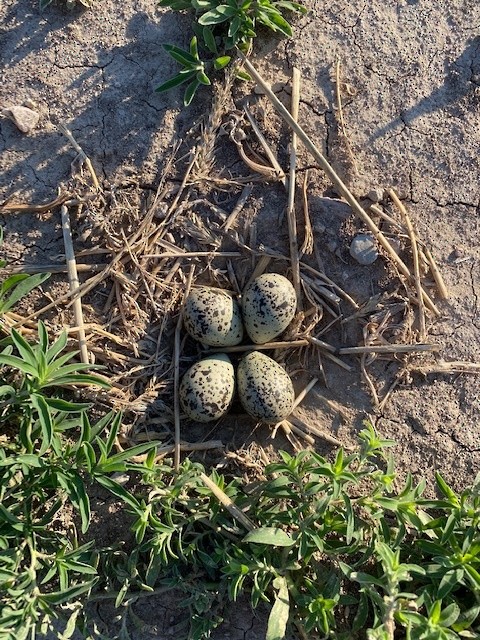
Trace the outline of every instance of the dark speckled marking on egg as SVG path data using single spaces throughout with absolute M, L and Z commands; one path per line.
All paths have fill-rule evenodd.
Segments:
M 192 337 L 205 345 L 217 347 L 238 345 L 243 340 L 243 327 L 240 308 L 237 302 L 227 293 L 219 289 L 203 286 L 192 290 L 185 303 L 183 314 L 185 329 Z
M 290 377 L 282 367 L 272 359 L 260 352 L 255 351 L 248 354 L 240 361 L 237 371 L 237 381 L 239 397 L 244 408 L 252 417 L 267 423 L 276 423 L 286 418 L 292 412 L 295 397 L 292 383 Z
M 295 314 L 297 302 L 294 288 L 288 279 L 277 273 L 266 273 L 255 279 L 246 289 L 243 294 L 242 301 L 243 316 L 246 330 L 253 342 L 257 344 L 263 344 L 279 336 L 289 325 Z
M 194 364 L 185 374 L 182 379 L 179 390 L 179 396 L 182 409 L 191 419 L 206 423 L 220 418 L 227 413 L 232 402 L 235 389 L 234 368 L 229 358 L 224 354 L 216 354 Z

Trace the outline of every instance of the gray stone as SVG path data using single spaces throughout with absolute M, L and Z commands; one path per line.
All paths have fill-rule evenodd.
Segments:
M 350 246 L 350 254 L 360 265 L 369 265 L 375 262 L 378 256 L 378 251 L 374 237 L 370 234 L 358 234 L 353 240 Z
M 382 201 L 384 197 L 384 193 L 383 189 L 377 188 L 370 190 L 367 195 L 367 197 L 371 202 L 376 203 L 380 202 Z

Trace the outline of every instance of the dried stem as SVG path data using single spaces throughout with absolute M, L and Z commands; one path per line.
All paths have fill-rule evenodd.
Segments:
M 449 295 L 445 283 L 436 263 L 429 249 L 425 246 L 424 250 L 426 258 L 430 267 L 431 272 L 437 286 L 438 293 L 441 299 L 448 299 Z
M 285 188 L 288 188 L 287 180 L 285 174 L 276 157 L 272 151 L 267 141 L 263 135 L 260 129 L 248 107 L 244 105 L 244 111 L 256 136 L 264 150 L 266 155 L 274 170 L 278 180 L 282 183 Z
M 75 139 L 72 134 L 66 126 L 60 123 L 57 128 L 62 133 L 65 135 L 77 153 L 81 160 L 86 166 L 91 176 L 93 184 L 96 190 L 100 190 L 100 185 L 96 174 L 92 164 L 89 158 Z
M 202 473 L 201 478 L 205 485 L 209 488 L 220 503 L 224 505 L 231 515 L 238 521 L 248 530 L 250 531 L 255 529 L 255 525 L 235 504 L 206 474 Z
M 292 137 L 290 147 L 290 172 L 288 186 L 287 220 L 288 224 L 292 278 L 297 300 L 297 311 L 302 309 L 301 297 L 302 293 L 300 278 L 299 256 L 297 230 L 295 206 L 296 172 L 297 148 L 297 137 L 295 131 L 292 131 Z M 298 119 L 300 96 L 300 72 L 297 68 L 293 68 L 292 83 L 292 98 L 291 107 L 292 117 L 296 122 Z
M 239 51 L 239 55 L 243 61 L 245 67 L 248 72 L 262 88 L 279 114 L 296 133 L 307 149 L 315 159 L 342 196 L 368 228 L 387 253 L 402 274 L 411 281 L 412 275 L 408 268 L 398 255 L 387 239 L 353 195 L 330 164 L 295 120 L 271 90 L 269 86 L 247 58 Z M 435 315 L 439 316 L 440 312 L 431 299 L 427 292 L 422 289 L 422 296 L 426 304 Z
M 179 390 L 180 364 L 180 342 L 183 319 L 183 307 L 190 290 L 192 283 L 195 269 L 192 265 L 188 278 L 181 307 L 176 326 L 174 338 L 174 444 L 174 466 L 177 471 L 179 470 L 180 462 L 181 445 L 180 440 L 181 435 L 180 430 L 180 413 Z
M 268 350 L 288 348 L 297 348 L 307 346 L 311 343 L 306 339 L 298 339 L 300 340 L 270 342 L 262 344 L 254 344 L 240 345 L 228 347 L 222 347 L 222 352 L 229 353 L 238 353 L 255 350 Z
M 420 274 L 419 259 L 416 236 L 410 217 L 406 208 L 398 197 L 394 189 L 389 189 L 388 193 L 397 208 L 404 218 L 411 245 L 412 251 L 414 275 L 415 286 L 417 293 L 419 316 L 419 336 L 421 341 L 425 340 L 426 335 L 425 308 L 422 293 L 422 287 Z
M 314 237 L 309 212 L 308 195 L 307 191 L 308 187 L 308 180 L 309 174 L 306 169 L 302 186 L 302 198 L 304 218 L 305 232 L 304 241 L 300 249 L 300 253 L 303 258 L 303 254 L 311 254 L 314 247 Z
M 70 219 L 68 209 L 65 205 L 61 205 L 61 221 L 64 241 L 66 264 L 68 272 L 70 291 L 75 295 L 79 290 L 79 282 L 71 232 Z M 87 348 L 87 344 L 84 326 L 82 304 L 80 294 L 74 298 L 73 309 L 76 324 L 78 328 L 77 332 L 81 359 L 83 363 L 89 363 L 89 357 Z
M 359 354 L 378 353 L 400 353 L 423 352 L 436 352 L 441 350 L 441 346 L 434 344 L 393 344 L 389 345 L 374 345 L 350 347 L 340 348 L 338 351 L 339 355 Z

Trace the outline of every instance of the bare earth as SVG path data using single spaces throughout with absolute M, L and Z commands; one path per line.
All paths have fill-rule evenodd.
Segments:
M 480 362 L 479 262 L 480 258 L 480 7 L 477 0 L 308 0 L 309 14 L 295 20 L 295 38 L 289 41 L 263 41 L 254 63 L 271 83 L 288 83 L 293 65 L 302 71 L 300 123 L 360 200 L 373 191 L 394 187 L 410 213 L 419 235 L 431 249 L 450 293 L 447 301 L 436 299 L 442 316 L 429 319 L 429 340 L 442 346 L 442 360 Z M 59 186 L 68 183 L 74 152 L 55 124 L 65 123 L 92 160 L 102 186 L 131 183 L 147 193 L 157 188 L 165 156 L 175 140 L 186 135 L 194 121 L 210 109 L 211 94 L 205 90 L 191 108 L 182 107 L 180 91 L 157 95 L 153 89 L 177 70 L 160 45 L 166 41 L 186 48 L 191 36 L 188 17 L 158 10 L 154 0 L 98 0 L 93 11 L 67 10 L 55 4 L 40 14 L 34 0 L 3 0 L 0 7 L 0 108 L 30 104 L 41 114 L 34 132 L 22 134 L 8 118 L 0 119 L 0 202 L 13 195 L 16 202 L 39 203 L 55 199 Z M 325 360 L 325 377 L 303 403 L 297 415 L 306 424 L 316 425 L 349 446 L 363 419 L 369 415 L 382 435 L 397 440 L 396 457 L 400 468 L 428 481 L 431 492 L 433 472 L 438 469 L 457 490 L 472 482 L 480 466 L 480 401 L 478 376 L 471 374 L 413 374 L 398 385 L 383 410 L 375 410 L 354 355 L 344 359 L 354 368 L 350 374 Z M 349 242 L 362 225 L 340 207 L 329 209 L 325 196 L 337 196 L 305 151 L 299 148 L 299 177 L 310 166 L 309 201 L 316 246 L 327 275 L 361 304 L 384 290 L 394 294 L 391 269 L 382 255 L 373 266 L 360 266 L 349 256 Z M 51 263 L 64 251 L 58 211 L 51 215 L 0 213 L 6 241 L 2 250 L 9 262 Z M 245 215 L 258 218 L 257 246 L 288 246 L 287 226 L 272 233 L 279 212 L 287 198 L 281 184 L 256 184 Z M 280 129 L 279 156 L 287 170 L 288 129 L 273 123 L 270 103 L 256 96 L 265 112 L 261 127 L 274 142 Z M 383 360 L 372 367 L 380 399 L 393 382 L 399 366 Z M 254 640 L 263 633 L 249 617 L 248 625 L 231 621 L 228 638 Z M 227 143 L 220 157 L 224 169 L 248 175 L 234 145 Z M 335 62 L 341 60 L 343 114 L 349 147 L 340 128 L 335 94 Z M 362 335 L 348 325 L 342 337 L 342 345 L 362 344 Z M 168 636 L 170 619 L 155 620 L 157 610 L 142 612 Z M 237 98 L 253 91 L 253 85 L 235 88 Z M 289 86 L 277 94 L 288 106 Z M 319 440 L 318 449 L 327 454 L 332 447 Z M 316 361 L 307 369 L 316 374 L 319 365 Z M 147 631 L 135 638 L 153 637 Z

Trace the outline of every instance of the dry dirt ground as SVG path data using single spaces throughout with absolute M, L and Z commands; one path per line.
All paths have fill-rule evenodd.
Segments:
M 279 98 L 288 104 L 291 69 L 298 66 L 302 77 L 299 121 L 360 200 L 373 191 L 394 187 L 408 209 L 420 236 L 431 249 L 450 293 L 446 301 L 435 298 L 442 315 L 429 318 L 429 341 L 440 344 L 442 360 L 480 362 L 479 262 L 480 258 L 480 7 L 477 0 L 307 0 L 308 15 L 295 19 L 295 37 L 289 41 L 263 40 L 254 62 L 271 83 L 286 83 L 286 89 L 277 86 Z M 68 184 L 74 152 L 55 126 L 60 122 L 68 126 L 91 159 L 104 189 L 131 184 L 149 194 L 157 187 L 166 154 L 177 139 L 185 137 L 195 120 L 210 109 L 209 89 L 204 90 L 191 108 L 183 108 L 180 91 L 157 95 L 153 89 L 177 69 L 160 46 L 167 41 L 185 47 L 190 39 L 189 18 L 157 9 L 155 0 L 97 0 L 94 10 L 65 10 L 58 2 L 40 14 L 35 0 L 3 0 L 0 8 L 1 108 L 31 103 L 41 115 L 37 127 L 26 136 L 8 118 L 0 119 L 0 202 L 12 196 L 16 202 L 37 203 L 54 199 L 60 186 Z M 398 441 L 395 453 L 400 468 L 432 483 L 433 470 L 440 470 L 457 490 L 472 482 L 480 466 L 480 401 L 478 376 L 470 374 L 412 374 L 410 381 L 403 378 L 382 410 L 375 410 L 356 357 L 346 358 L 353 372 L 347 373 L 325 360 L 325 378 L 306 399 L 297 415 L 306 424 L 317 425 L 348 445 L 365 416 L 370 416 L 382 435 Z M 327 275 L 361 304 L 385 290 L 395 296 L 395 278 L 382 255 L 373 266 L 360 266 L 348 254 L 350 238 L 363 227 L 340 206 L 325 199 L 337 195 L 303 149 L 299 149 L 299 177 L 310 167 L 309 202 L 317 250 Z M 64 250 L 57 210 L 45 217 L 30 213 L 0 214 L 6 240 L 2 251 L 11 263 L 52 263 Z M 256 184 L 245 216 L 258 221 L 256 247 L 288 247 L 287 225 L 272 234 L 272 223 L 287 200 L 281 184 Z M 268 100 L 257 97 L 257 113 L 269 138 L 278 144 L 279 156 L 286 169 L 288 131 L 274 122 Z M 371 370 L 381 399 L 400 368 L 390 361 L 375 362 Z M 228 175 L 248 174 L 233 145 L 225 141 L 218 171 Z M 347 138 L 340 127 L 335 91 L 335 63 L 341 61 L 343 113 Z M 261 638 L 261 630 L 231 623 L 229 638 Z M 348 325 L 342 335 L 331 337 L 345 345 L 361 344 L 362 333 Z M 243 444 L 232 428 L 220 434 L 224 440 Z M 236 98 L 253 91 L 252 85 L 234 88 Z M 327 453 L 331 447 L 319 440 L 318 449 Z M 412 265 L 403 239 L 404 258 Z M 317 373 L 316 361 L 305 368 Z

